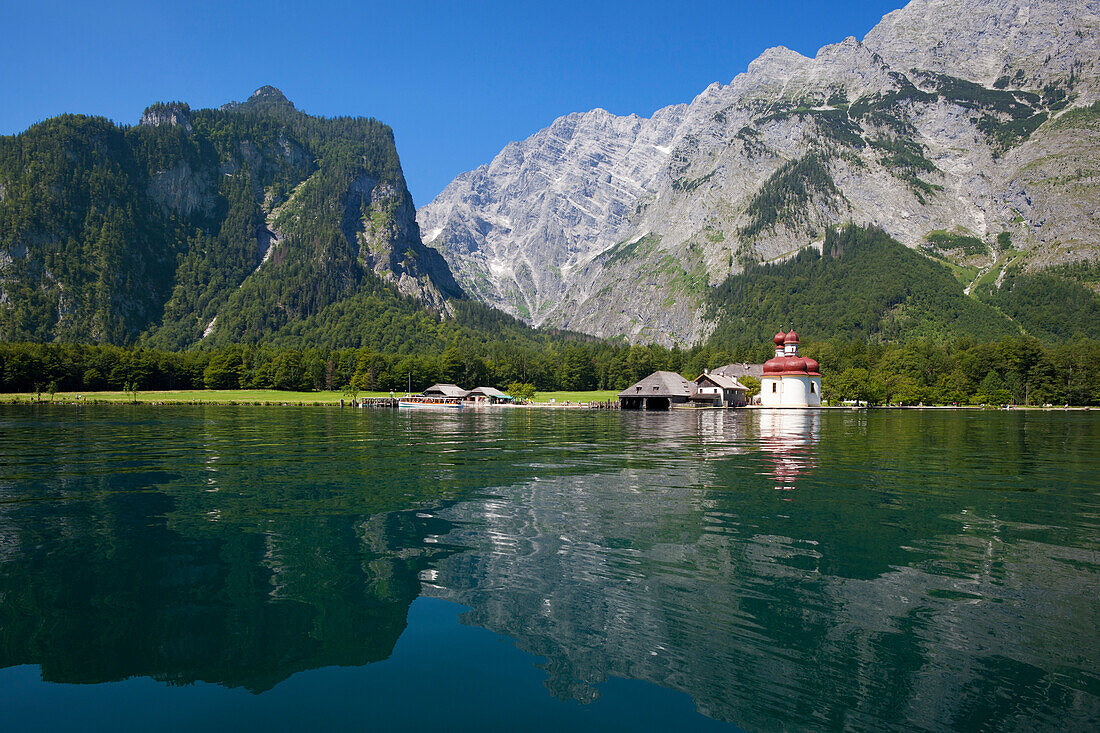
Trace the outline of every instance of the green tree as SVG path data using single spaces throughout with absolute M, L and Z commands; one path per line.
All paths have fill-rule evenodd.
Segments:
M 273 388 L 286 391 L 309 389 L 303 382 L 305 373 L 300 352 L 294 351 L 287 351 L 279 354 L 274 362 Z
M 512 382 L 505 387 L 504 392 L 509 395 L 518 400 L 525 401 L 529 401 L 533 399 L 536 393 L 535 385 L 530 383 Z
M 243 364 L 240 353 L 236 351 L 230 351 L 215 355 L 210 361 L 203 373 L 203 382 L 207 389 L 237 389 L 242 386 Z

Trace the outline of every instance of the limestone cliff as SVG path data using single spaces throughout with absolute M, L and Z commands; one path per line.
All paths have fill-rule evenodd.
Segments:
M 812 60 L 786 48 L 768 49 L 728 85 L 714 83 L 688 104 L 666 107 L 649 118 L 615 116 L 602 110 L 565 116 L 523 142 L 511 143 L 487 165 L 461 175 L 417 215 L 426 242 L 441 252 L 468 293 L 531 323 L 667 344 L 695 343 L 710 331 L 701 307 L 706 290 L 750 263 L 777 260 L 819 241 L 826 227 L 843 222 L 874 223 L 910 247 L 928 247 L 927 234 L 938 230 L 982 240 L 981 251 L 944 245 L 933 254 L 964 264 L 983 278 L 1013 262 L 1029 268 L 1100 257 L 1100 217 L 1096 215 L 1100 56 L 1100 2 L 916 0 L 885 17 L 861 42 L 853 37 L 821 49 Z

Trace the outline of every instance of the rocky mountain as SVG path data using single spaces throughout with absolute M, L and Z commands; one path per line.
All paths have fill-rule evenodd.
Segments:
M 959 280 L 959 290 L 996 304 L 1007 275 L 1011 283 L 1038 271 L 1073 273 L 1086 283 L 1097 279 L 1100 256 L 1100 179 L 1096 174 L 1100 151 L 1100 3 L 1095 0 L 915 0 L 887 16 L 863 38 L 823 47 L 812 60 L 786 48 L 768 49 L 728 85 L 714 83 L 688 104 L 668 106 L 649 118 L 616 116 L 602 110 L 564 116 L 528 139 L 507 145 L 490 163 L 460 176 L 416 215 L 426 242 L 441 252 L 467 293 L 531 323 L 672 345 L 698 342 L 715 329 L 714 307 L 706 307 L 715 286 L 761 263 L 782 261 L 811 245 L 820 251 L 825 229 L 847 222 L 877 225 L 899 241 L 948 265 Z
M 440 254 L 422 244 L 390 127 L 370 118 L 315 118 L 300 111 L 278 90 L 267 85 L 243 102 L 197 111 L 180 102 L 155 104 L 145 111 L 138 126 L 122 127 L 104 119 L 71 114 L 47 120 L 16 136 L 0 137 L 0 336 L 3 340 L 137 342 L 171 350 L 203 343 L 238 343 L 270 338 L 308 319 L 323 322 L 330 310 L 355 299 L 370 299 L 373 314 L 431 309 L 436 315 L 451 308 L 446 299 L 463 295 Z

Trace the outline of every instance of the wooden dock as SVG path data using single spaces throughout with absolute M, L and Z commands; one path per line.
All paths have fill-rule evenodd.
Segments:
M 351 402 L 351 406 L 357 406 L 361 408 L 379 408 L 396 409 L 398 406 L 399 399 L 395 397 L 394 398 L 386 397 L 378 398 L 366 398 Z

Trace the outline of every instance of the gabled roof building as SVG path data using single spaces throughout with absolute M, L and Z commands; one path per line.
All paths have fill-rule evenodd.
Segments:
M 691 383 L 679 374 L 666 371 L 657 371 L 619 393 L 620 407 L 624 409 L 667 410 L 674 404 L 684 404 L 690 400 L 693 392 Z
M 694 379 L 692 401 L 698 404 L 719 407 L 739 407 L 747 404 L 747 398 L 748 388 L 735 379 L 715 372 L 705 372 Z
M 505 402 L 511 402 L 513 398 L 505 393 L 493 387 L 478 387 L 467 392 L 464 398 L 467 402 L 472 402 L 490 404 L 497 404 Z
M 469 392 L 453 384 L 436 384 L 424 390 L 423 394 L 424 396 L 464 398 Z
M 739 363 L 731 363 L 710 371 L 711 374 L 715 374 L 740 380 L 743 377 L 750 376 L 760 380 L 763 376 L 763 364 Z

